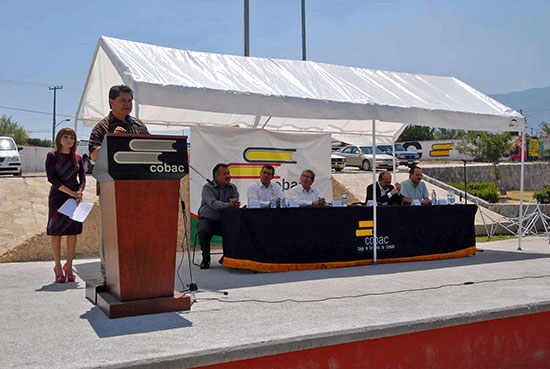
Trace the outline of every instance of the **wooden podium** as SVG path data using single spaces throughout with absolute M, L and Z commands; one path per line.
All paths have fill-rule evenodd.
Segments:
M 160 136 L 116 134 L 110 134 L 105 136 L 93 173 L 99 184 L 106 274 L 106 291 L 97 293 L 97 304 L 109 318 L 113 318 L 190 309 L 190 297 L 174 291 L 178 223 L 180 179 L 188 174 L 187 136 Z

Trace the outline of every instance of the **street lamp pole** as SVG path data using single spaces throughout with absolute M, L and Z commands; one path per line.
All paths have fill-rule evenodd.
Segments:
M 49 90 L 53 90 L 54 91 L 53 100 L 53 116 L 52 135 L 52 140 L 51 142 L 53 148 L 54 146 L 55 138 L 56 118 L 56 93 L 58 89 L 62 89 L 64 87 L 62 86 L 55 86 L 53 87 L 49 87 Z
M 65 119 L 57 123 L 56 124 L 56 128 L 63 123 L 67 121 L 69 121 L 72 119 L 68 118 L 66 119 Z

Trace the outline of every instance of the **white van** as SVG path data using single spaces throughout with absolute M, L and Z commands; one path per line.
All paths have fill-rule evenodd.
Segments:
M 21 147 L 17 147 L 15 141 L 10 137 L 0 137 L 0 174 L 8 173 L 18 176 L 22 175 L 22 165 L 20 156 L 19 151 L 24 149 Z

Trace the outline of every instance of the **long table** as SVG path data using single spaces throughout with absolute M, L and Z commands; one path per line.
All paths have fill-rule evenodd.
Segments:
M 308 207 L 268 209 L 228 208 L 223 211 L 223 234 L 224 266 L 266 272 L 274 272 L 331 268 L 373 264 L 373 207 Z M 477 205 L 439 205 L 435 206 L 377 206 L 377 263 L 430 260 L 463 257 L 476 253 L 474 221 Z

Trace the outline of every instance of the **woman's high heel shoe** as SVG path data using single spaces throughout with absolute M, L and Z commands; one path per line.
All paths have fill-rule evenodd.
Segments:
M 57 275 L 56 267 L 54 267 L 55 279 L 55 283 L 65 283 L 66 279 L 66 277 L 64 275 L 58 276 Z
M 69 274 L 67 274 L 66 267 L 66 263 L 63 267 L 63 270 L 66 276 L 67 282 L 75 282 L 76 278 L 76 277 L 73 273 Z

